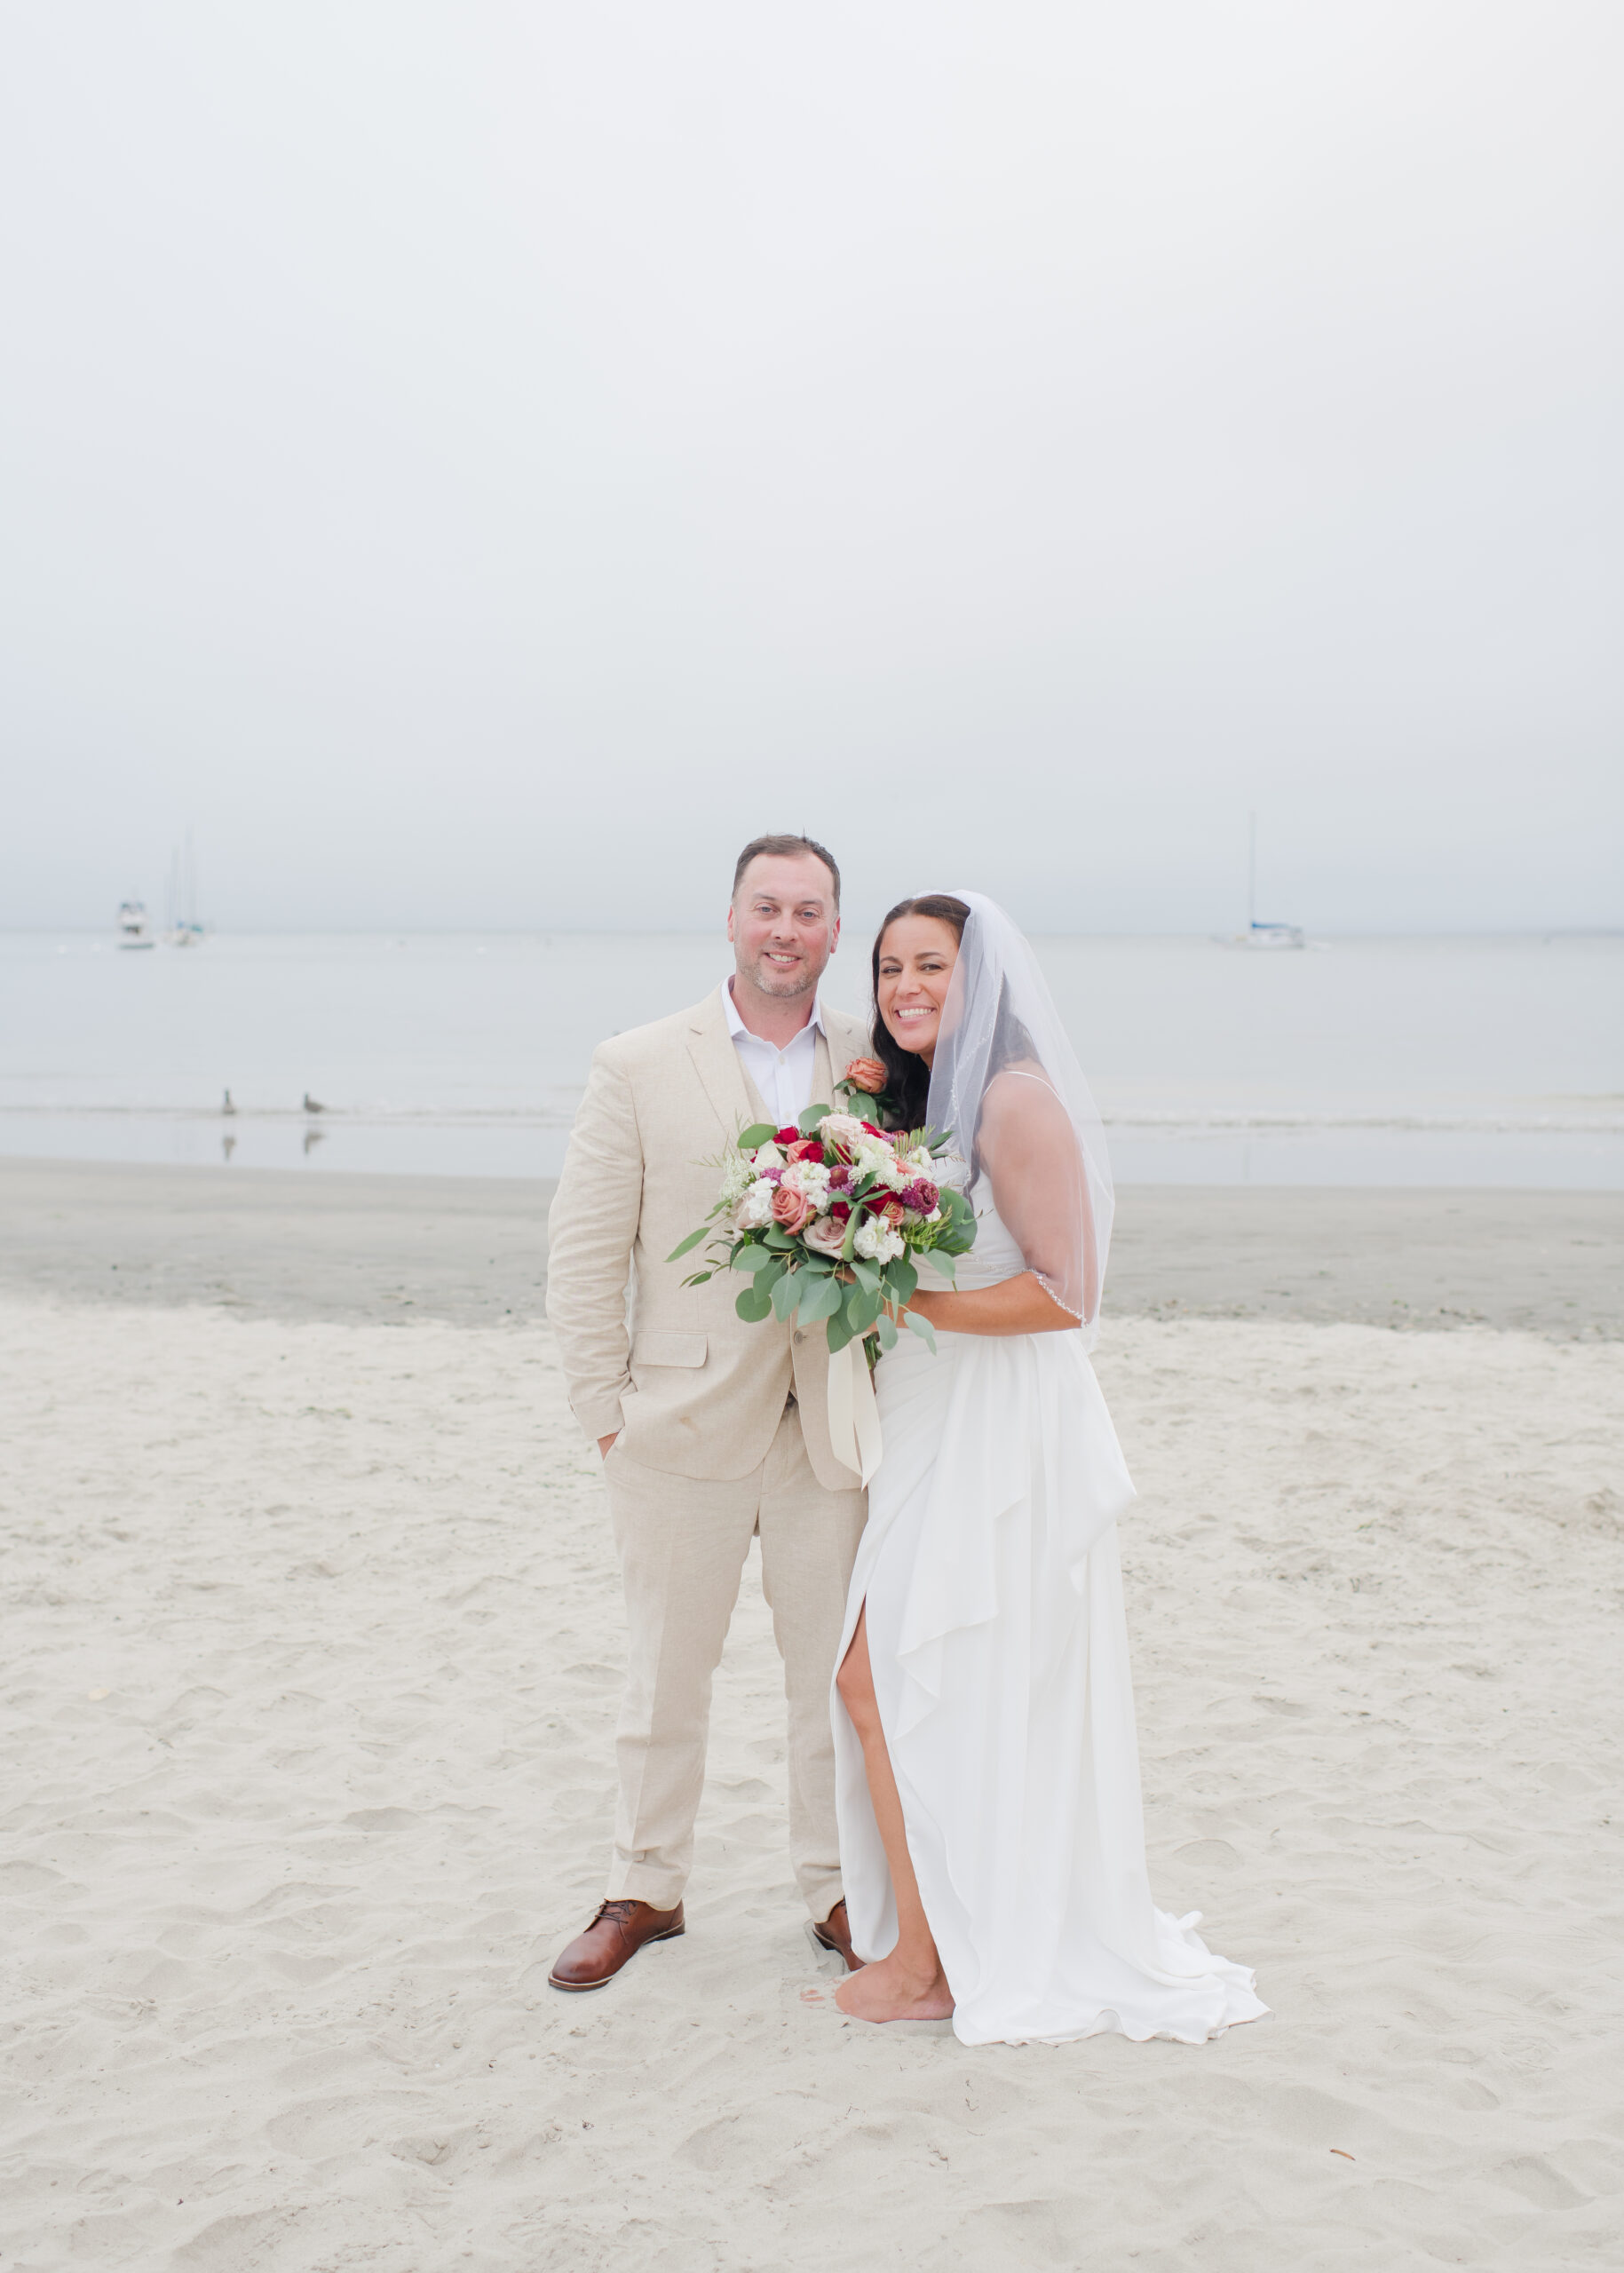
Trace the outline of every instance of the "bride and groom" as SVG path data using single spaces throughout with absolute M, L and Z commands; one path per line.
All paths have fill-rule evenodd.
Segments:
M 874 1030 L 820 1003 L 817 986 L 839 937 L 839 870 L 810 838 L 758 837 L 740 854 L 727 922 L 735 973 L 695 1009 L 614 1038 L 597 1050 L 550 1221 L 549 1302 L 574 1414 L 601 1452 L 630 1625 L 628 1679 L 617 1738 L 619 1798 L 607 1897 L 549 1976 L 563 1991 L 604 1986 L 646 1943 L 679 1936 L 704 1766 L 711 1687 L 752 1537 L 786 1674 L 791 1859 L 817 1943 L 845 1961 L 838 2005 L 874 2023 L 947 2016 L 963 2042 L 1066 2040 L 1105 2030 L 1197 2042 L 1263 2012 L 1248 1970 L 1208 1953 L 1193 1928 L 1155 1909 L 1149 1890 L 1115 1521 L 1133 1493 L 1090 1362 L 1113 1205 L 1102 1129 L 1028 943 L 995 906 L 976 894 L 903 900 L 873 944 Z M 881 1359 L 875 1380 L 884 1449 L 867 1493 L 830 1439 L 823 1330 L 738 1318 L 726 1273 L 693 1288 L 669 1257 L 714 1198 L 713 1156 L 751 1121 L 786 1126 L 844 1079 L 883 1095 L 891 1125 L 952 1130 L 978 1224 L 953 1287 L 924 1272 L 909 1306 L 932 1325 L 937 1347 L 907 1334 Z

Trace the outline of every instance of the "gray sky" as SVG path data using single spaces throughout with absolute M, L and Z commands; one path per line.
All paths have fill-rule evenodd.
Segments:
M 547 5 L 495 0 L 14 2 L 0 14 L 0 721 L 5 766 L 0 924 L 104 924 L 125 890 L 159 897 L 170 843 L 195 827 L 208 913 L 224 925 L 690 927 L 712 919 L 740 840 L 774 826 L 827 836 L 863 901 L 967 881 L 1045 929 L 1214 930 L 1243 914 L 1246 811 L 1259 808 L 1264 913 L 1334 931 L 1624 923 L 1620 433 L 1623 12 L 1614 0 L 1143 0 Z

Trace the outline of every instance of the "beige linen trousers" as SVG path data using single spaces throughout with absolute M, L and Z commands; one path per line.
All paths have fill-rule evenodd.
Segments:
M 694 1009 L 607 1041 L 596 1052 L 550 1217 L 548 1315 L 557 1332 L 572 1410 L 590 1439 L 618 1432 L 605 1470 L 630 1626 L 628 1677 L 617 1738 L 619 1798 L 608 1894 L 672 1908 L 685 1891 L 703 1778 L 711 1688 L 752 1536 L 761 1538 L 763 1581 L 787 1678 L 791 1859 L 811 1915 L 820 1922 L 841 1897 L 828 1697 L 851 1571 L 866 1516 L 866 1494 L 832 1451 L 827 1420 L 828 1350 L 822 1329 L 741 1321 L 733 1306 L 741 1281 L 729 1271 L 694 1289 L 681 1284 L 698 1259 L 665 1260 L 716 1202 L 721 1154 L 744 1125 L 772 1118 L 744 1072 L 717 993 Z M 815 1056 L 812 1101 L 832 1101 L 833 1083 L 868 1041 L 858 1021 L 826 1010 Z

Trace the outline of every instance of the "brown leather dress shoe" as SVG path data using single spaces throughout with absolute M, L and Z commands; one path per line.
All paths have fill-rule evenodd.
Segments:
M 606 1899 L 585 1930 L 567 1945 L 558 1958 L 549 1976 L 551 1984 L 562 1991 L 575 1992 L 598 1989 L 606 1984 L 646 1943 L 679 1936 L 685 1931 L 682 1905 L 663 1913 L 636 1898 Z
M 845 1901 L 842 1897 L 822 1925 L 812 1924 L 809 1929 L 815 1942 L 821 1947 L 843 1957 L 849 1973 L 860 1969 L 865 1962 L 855 1954 L 852 1947 Z

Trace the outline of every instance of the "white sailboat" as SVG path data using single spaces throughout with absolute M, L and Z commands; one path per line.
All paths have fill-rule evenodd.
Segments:
M 1255 811 L 1249 813 L 1248 857 L 1248 929 L 1232 941 L 1235 946 L 1254 950 L 1302 950 L 1307 946 L 1305 932 L 1295 924 L 1275 922 L 1258 922 L 1256 914 L 1256 818 Z
M 117 945 L 123 950 L 151 949 L 155 945 L 149 928 L 149 920 L 146 906 L 139 899 L 132 897 L 121 901 L 116 916 Z
M 196 861 L 192 831 L 188 828 L 181 845 L 177 847 L 171 857 L 167 899 L 166 945 L 188 947 L 201 942 L 205 930 L 197 915 Z

